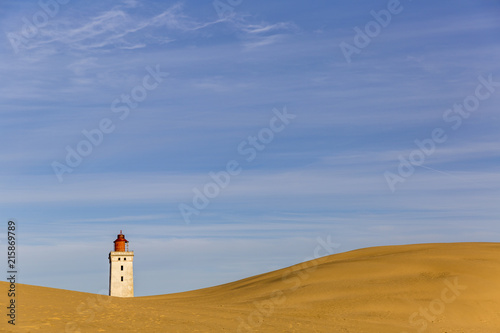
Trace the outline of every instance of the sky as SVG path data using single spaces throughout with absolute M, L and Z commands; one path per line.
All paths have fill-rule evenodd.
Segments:
M 134 253 L 135 296 L 180 292 L 221 284 L 282 268 L 316 257 L 372 246 L 438 242 L 495 242 L 500 239 L 499 166 L 500 44 L 500 1 L 436 1 L 313 1 L 212 0 L 172 1 L 134 0 L 113 1 L 25 0 L 5 3 L 0 10 L 0 74 L 0 102 L 2 143 L 0 150 L 2 228 L 0 245 L 5 252 L 8 220 L 17 222 L 18 283 L 107 294 L 109 269 L 108 254 L 121 229 Z M 5 259 L 0 268 L 7 271 Z

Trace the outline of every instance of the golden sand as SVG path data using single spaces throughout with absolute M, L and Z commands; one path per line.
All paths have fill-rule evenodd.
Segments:
M 500 243 L 452 243 L 375 247 L 327 256 L 316 260 L 219 286 L 181 293 L 125 299 L 58 289 L 17 284 L 18 294 L 17 323 L 14 331 L 7 323 L 7 282 L 1 282 L 0 302 L 2 310 L 1 331 L 30 332 L 294 332 L 408 333 L 415 332 L 479 333 L 500 332 Z

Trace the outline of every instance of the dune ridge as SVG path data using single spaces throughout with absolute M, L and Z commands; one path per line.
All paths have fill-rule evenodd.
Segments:
M 180 293 L 126 299 L 58 289 L 18 284 L 18 309 L 17 324 L 14 331 L 3 313 L 0 328 L 2 332 L 239 332 L 350 332 L 355 333 L 374 332 L 389 333 L 434 332 L 447 333 L 500 332 L 500 243 L 438 243 L 366 248 L 328 256 L 275 271 L 214 287 Z M 2 292 L 0 296 L 0 305 L 6 314 L 7 292 Z M 0 281 L 0 286 L 6 291 L 9 283 Z

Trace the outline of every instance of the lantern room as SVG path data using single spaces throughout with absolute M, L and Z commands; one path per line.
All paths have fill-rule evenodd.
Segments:
M 128 252 L 128 244 L 129 242 L 127 241 L 122 233 L 122 230 L 120 230 L 120 234 L 117 235 L 117 239 L 114 241 L 115 249 L 114 251 L 119 252 Z

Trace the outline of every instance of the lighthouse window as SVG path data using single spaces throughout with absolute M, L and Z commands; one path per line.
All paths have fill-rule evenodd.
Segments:
M 123 265 L 121 265 L 121 271 L 123 271 Z
M 121 281 L 123 281 L 123 276 L 121 276 Z
M 118 260 L 121 260 L 121 258 L 118 258 Z
M 126 260 L 126 258 L 123 259 Z

